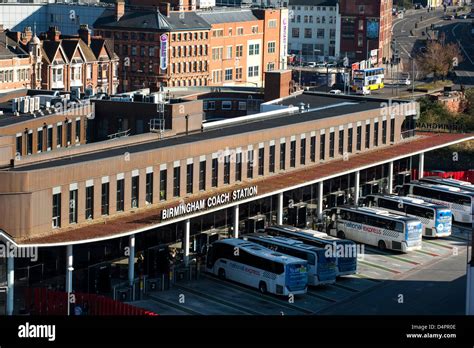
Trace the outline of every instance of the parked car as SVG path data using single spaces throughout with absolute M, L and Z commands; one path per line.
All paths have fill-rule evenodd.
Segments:
M 459 19 L 467 19 L 467 14 L 460 14 L 456 15 L 456 18 Z
M 342 91 L 338 89 L 332 89 L 334 90 L 330 90 L 329 93 L 329 94 L 333 94 L 337 95 L 342 94 Z
M 326 67 L 327 63 L 325 62 L 319 62 L 315 65 L 317 66 L 315 67 L 322 68 Z
M 454 18 L 454 16 L 452 15 L 446 15 L 442 18 L 445 20 L 453 20 Z
M 308 62 L 304 65 L 311 68 L 315 68 L 317 65 L 317 63 L 315 62 Z

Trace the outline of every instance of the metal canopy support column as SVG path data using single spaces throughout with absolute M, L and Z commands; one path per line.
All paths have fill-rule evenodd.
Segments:
M 233 214 L 233 236 L 234 238 L 238 238 L 239 234 L 239 205 L 235 205 L 233 209 L 234 209 Z
M 283 223 L 283 193 L 281 192 L 282 193 L 278 193 L 277 210 L 277 223 L 278 225 L 282 225 Z
M 134 276 L 135 256 L 135 235 L 133 234 L 129 236 L 129 260 L 128 264 L 129 268 L 128 269 L 128 278 L 130 286 L 133 286 L 134 280 Z

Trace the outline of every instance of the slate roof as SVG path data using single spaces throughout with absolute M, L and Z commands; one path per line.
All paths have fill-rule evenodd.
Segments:
M 93 26 L 96 28 L 116 28 L 151 31 L 170 31 L 171 26 L 166 17 L 162 15 L 159 11 L 145 10 L 141 10 L 127 11 L 117 22 L 115 14 L 115 10 L 105 10 L 102 14 L 96 21 Z
M 239 9 L 241 8 L 234 9 L 220 8 L 216 7 L 211 11 L 202 11 L 198 12 L 199 16 L 203 18 L 207 22 L 210 24 L 229 23 L 234 22 L 238 22 L 257 21 L 258 19 L 254 14 L 252 10 L 248 9 Z

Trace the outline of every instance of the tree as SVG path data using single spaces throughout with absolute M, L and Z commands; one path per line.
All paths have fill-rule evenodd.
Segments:
M 452 71 L 455 65 L 461 62 L 463 58 L 458 44 L 450 43 L 446 44 L 444 40 L 438 41 L 429 41 L 424 52 L 421 53 L 416 57 L 417 65 L 425 76 L 432 73 L 435 80 L 440 78 L 445 79 L 450 71 Z

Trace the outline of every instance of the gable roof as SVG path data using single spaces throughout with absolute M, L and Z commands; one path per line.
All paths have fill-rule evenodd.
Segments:
M 60 49 L 60 42 L 58 41 L 43 40 L 42 42 L 42 46 L 43 56 L 49 63 L 53 62 L 58 50 Z

